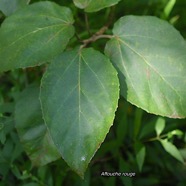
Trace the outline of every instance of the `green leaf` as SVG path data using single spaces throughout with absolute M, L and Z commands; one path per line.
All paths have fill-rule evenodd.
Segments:
M 181 155 L 179 151 L 176 146 L 171 143 L 168 141 L 166 140 L 168 139 L 161 139 L 160 141 L 165 150 L 171 155 L 178 160 L 183 163 L 184 163 L 183 157 Z
M 73 0 L 74 3 L 78 8 L 85 9 L 86 12 L 96 12 L 104 8 L 112 6 L 118 3 L 121 0 L 101 0 L 103 1 L 97 0 Z
M 161 134 L 165 127 L 165 119 L 161 117 L 158 117 L 158 118 L 155 125 L 155 130 L 158 137 L 160 134 Z
M 29 0 L 0 0 L 0 10 L 5 14 L 3 15 L 9 16 L 15 12 L 17 10 L 23 7 L 29 3 L 31 1 Z
M 106 56 L 92 49 L 83 49 L 81 50 L 77 49 L 71 51 L 65 52 L 55 59 L 48 68 L 42 80 L 40 96 L 44 118 L 53 140 L 62 156 L 69 166 L 78 174 L 82 177 L 92 157 L 100 146 L 113 123 L 119 95 L 119 85 L 116 71 L 115 70 Z
M 87 7 L 92 0 L 73 0 L 74 3 L 76 7 L 83 9 Z
M 176 129 L 170 132 L 172 135 L 181 136 L 184 134 L 183 131 L 179 130 L 180 129 Z
M 170 139 L 174 136 L 182 136 L 184 134 L 181 130 L 177 129 L 174 130 L 167 133 L 167 138 Z
M 41 2 L 30 5 L 18 11 L 14 14 L 6 19 L 3 23 L 0 29 L 0 72 L 9 70 L 17 68 L 34 66 L 42 64 L 47 62 L 53 58 L 60 53 L 67 46 L 69 39 L 74 35 L 74 29 L 72 25 L 73 21 L 72 13 L 69 8 L 59 6 L 55 3 L 44 1 L 46 2 Z
M 168 18 L 170 14 L 176 3 L 176 0 L 169 0 L 167 4 L 164 9 L 164 14 L 166 18 Z
M 183 158 L 186 160 L 186 148 L 182 148 L 184 149 L 180 149 L 179 151 Z
M 138 166 L 138 167 L 141 172 L 144 162 L 146 153 L 146 149 L 144 145 L 138 142 L 135 144 L 135 147 L 136 159 Z
M 56 148 L 53 143 L 42 118 L 42 114 L 40 106 L 39 97 L 39 87 L 34 86 L 30 86 L 25 89 L 20 95 L 20 97 L 16 104 L 15 111 L 16 128 L 22 144 L 26 152 L 30 158 L 33 164 L 34 165 L 38 166 L 40 165 L 44 165 L 59 158 L 60 154 L 58 153 Z
M 186 91 L 185 87 L 186 83 L 186 53 L 185 55 L 186 48 L 186 44 L 184 39 L 175 28 L 168 23 L 155 17 L 147 16 L 126 16 L 121 18 L 115 23 L 113 31 L 114 37 L 107 43 L 105 52 L 110 58 L 114 65 L 118 70 L 121 87 L 121 94 L 131 103 L 147 111 L 148 112 L 172 118 L 182 118 L 186 117 Z

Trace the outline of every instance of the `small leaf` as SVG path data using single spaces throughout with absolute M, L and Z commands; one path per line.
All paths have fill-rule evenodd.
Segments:
M 138 142 L 138 143 L 135 144 L 136 159 L 138 166 L 138 167 L 141 172 L 144 162 L 146 153 L 146 149 L 144 145 Z
M 112 6 L 118 3 L 121 0 L 100 0 L 102 1 L 98 0 L 73 0 L 74 4 L 79 8 L 85 9 L 86 12 L 96 12 L 104 8 Z
M 155 125 L 155 130 L 158 137 L 160 134 L 161 134 L 165 127 L 165 119 L 161 117 L 158 117 L 158 118 Z
M 177 0 L 169 0 L 167 4 L 164 9 L 164 14 L 166 18 L 168 18 L 171 12 L 175 5 L 176 1 Z
M 64 50 L 69 40 L 74 34 L 74 29 L 72 25 L 73 21 L 72 13 L 69 8 L 59 6 L 55 3 L 44 1 L 46 2 L 39 2 L 25 7 L 18 11 L 14 14 L 6 19 L 1 26 L 0 31 L 0 72 L 9 70 L 19 68 L 34 66 L 42 64 L 47 62 L 60 53 Z
M 160 141 L 165 150 L 171 155 L 178 160 L 183 163 L 184 163 L 183 157 L 181 155 L 179 151 L 176 146 L 171 143 L 168 141 L 166 140 L 168 139 L 161 139 Z
M 0 10 L 5 14 L 3 15 L 9 16 L 19 9 L 23 7 L 29 3 L 31 1 L 29 0 L 0 0 Z
M 176 136 L 182 136 L 184 134 L 181 130 L 177 129 L 174 130 L 167 133 L 167 138 L 170 139 L 175 135 Z
M 53 140 L 59 151 L 64 159 L 72 169 L 82 177 L 90 161 L 101 144 L 104 141 L 105 137 L 113 123 L 119 95 L 119 86 L 117 74 L 107 57 L 99 52 L 92 49 L 83 49 L 81 50 L 77 49 L 71 51 L 65 52 L 55 59 L 48 68 L 42 80 L 40 99 L 41 99 L 42 107 L 44 118 Z
M 16 128 L 21 141 L 26 152 L 30 158 L 33 164 L 34 165 L 38 166 L 40 165 L 44 165 L 59 158 L 60 156 L 50 137 L 43 120 L 42 118 L 42 114 L 40 106 L 39 97 L 39 87 L 33 86 L 31 86 L 27 88 L 20 94 L 20 97 L 16 104 L 15 112 Z
M 119 73 L 121 93 L 129 102 L 151 113 L 172 118 L 186 118 L 186 91 L 185 87 L 186 83 L 186 52 L 186 42 L 177 30 L 167 22 L 151 16 L 126 16 L 121 18 L 115 23 L 113 31 L 115 37 L 114 37 L 107 43 L 105 51 L 106 55 L 109 56 Z
M 181 130 L 177 129 L 174 130 L 170 132 L 172 135 L 181 136 L 184 134 Z

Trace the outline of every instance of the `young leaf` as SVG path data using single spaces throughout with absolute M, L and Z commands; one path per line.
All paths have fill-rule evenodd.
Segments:
M 138 142 L 138 143 L 135 144 L 135 147 L 136 159 L 138 166 L 138 167 L 141 172 L 144 162 L 146 153 L 146 149 L 144 145 Z
M 0 29 L 0 72 L 9 70 L 17 68 L 34 66 L 42 64 L 50 60 L 55 56 L 61 52 L 66 46 L 69 40 L 74 34 L 74 29 L 72 25 L 73 21 L 72 13 L 69 8 L 59 6 L 54 3 L 45 1 L 33 4 L 25 7 L 6 19 L 3 23 Z
M 155 125 L 155 130 L 158 137 L 162 132 L 165 127 L 165 119 L 161 117 L 158 117 L 158 118 Z
M 30 1 L 31 0 L 12 0 L 14 1 L 10 0 L 0 0 L 0 10 L 5 14 L 3 15 L 9 16 L 15 12 L 17 10 L 28 4 Z
M 160 141 L 165 150 L 171 155 L 178 160 L 183 163 L 184 163 L 183 157 L 181 155 L 179 151 L 176 146 L 171 143 L 168 141 L 166 140 L 168 139 L 161 139 Z
M 131 103 L 147 111 L 148 112 L 172 118 L 182 118 L 186 117 L 186 91 L 185 87 L 186 83 L 186 57 L 185 53 L 186 49 L 186 43 L 182 36 L 168 23 L 155 17 L 147 16 L 126 16 L 119 19 L 115 24 L 113 31 L 115 37 L 108 42 L 106 47 L 105 52 L 110 58 L 119 73 L 122 95 Z
M 100 146 L 113 123 L 119 95 L 119 85 L 116 71 L 115 70 L 106 56 L 92 49 L 83 49 L 81 50 L 77 49 L 71 51 L 65 52 L 55 59 L 48 68 L 42 80 L 40 96 L 44 118 L 53 140 L 59 151 L 64 159 L 72 169 L 82 177 L 92 157 Z
M 166 18 L 168 18 L 170 14 L 176 3 L 176 0 L 169 0 L 169 1 L 165 7 L 164 10 L 164 14 Z
M 15 110 L 15 114 L 16 128 L 21 141 L 26 152 L 30 158 L 33 164 L 34 165 L 39 166 L 44 165 L 59 158 L 60 154 L 58 153 L 56 148 L 47 131 L 46 126 L 42 118 L 42 114 L 39 99 L 39 87 L 33 86 L 31 86 L 27 88 L 20 94 L 20 97 L 16 104 Z
M 102 1 L 98 0 L 73 0 L 74 4 L 79 8 L 85 9 L 86 12 L 96 12 L 104 8 L 112 6 L 118 3 L 121 0 L 100 0 Z
M 170 132 L 172 135 L 181 136 L 184 134 L 183 131 L 179 130 L 180 129 L 176 129 Z

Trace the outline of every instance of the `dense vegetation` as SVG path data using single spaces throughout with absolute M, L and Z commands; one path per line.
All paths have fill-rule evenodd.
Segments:
M 96 1 L 86 0 L 62 1 L 14 0 L 0 0 L 0 141 L 0 186 L 62 186 L 68 185 L 84 186 L 93 185 L 158 186 L 186 186 L 186 118 L 186 54 L 186 39 L 186 0 L 120 0 Z

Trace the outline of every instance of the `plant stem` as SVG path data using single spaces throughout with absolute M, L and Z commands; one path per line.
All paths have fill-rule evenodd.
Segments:
M 89 24 L 88 17 L 87 13 L 85 13 L 85 22 L 87 31 L 89 35 L 90 38 L 91 35 L 90 28 Z
M 110 39 L 114 37 L 113 35 L 105 35 L 104 33 L 108 28 L 108 26 L 104 26 L 93 35 L 89 38 L 82 41 L 83 45 L 81 45 L 80 49 L 81 49 L 85 47 L 90 43 L 94 42 L 99 39 L 103 38 L 107 38 Z
M 112 7 L 110 10 L 108 17 L 108 22 L 96 32 L 96 33 L 91 36 L 90 28 L 89 26 L 88 17 L 86 13 L 85 14 L 85 18 L 86 28 L 90 37 L 91 38 L 86 39 L 80 42 L 84 43 L 80 46 L 80 50 L 85 47 L 89 44 L 96 41 L 97 40 L 102 38 L 106 38 L 110 39 L 114 37 L 113 35 L 108 35 L 104 34 L 108 28 L 112 23 L 113 22 L 114 14 L 115 7 Z M 77 35 L 76 36 L 78 39 L 79 41 L 79 37 L 77 37 Z

